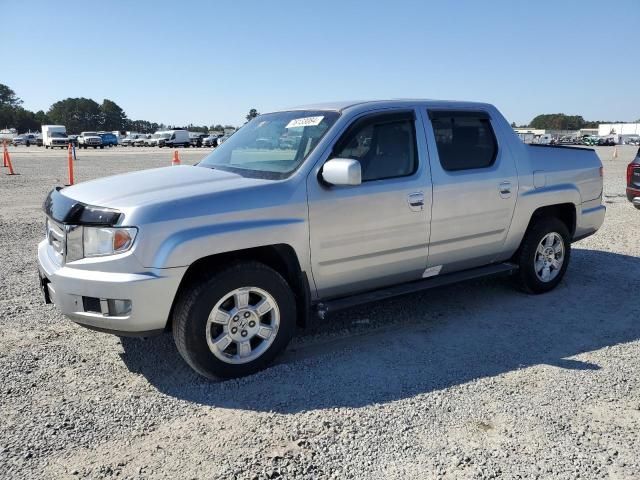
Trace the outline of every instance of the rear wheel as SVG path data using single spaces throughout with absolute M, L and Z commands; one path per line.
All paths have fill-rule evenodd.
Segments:
M 278 272 L 260 263 L 254 262 L 240 262 L 220 271 L 206 274 L 184 289 L 177 302 L 173 318 L 173 334 L 178 350 L 187 363 L 200 374 L 210 378 L 219 377 L 238 377 L 254 373 L 266 367 L 286 346 L 294 334 L 296 321 L 295 298 L 288 284 Z
M 525 292 L 534 294 L 545 293 L 555 288 L 561 281 L 568 266 L 571 250 L 570 234 L 565 224 L 557 218 L 551 217 L 545 217 L 537 220 L 529 229 L 516 256 L 516 260 L 519 266 L 519 270 L 515 277 L 519 287 Z

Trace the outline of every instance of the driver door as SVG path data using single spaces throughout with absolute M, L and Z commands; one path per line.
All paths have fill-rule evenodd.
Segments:
M 427 266 L 429 231 L 431 207 L 431 186 L 425 144 L 424 129 L 415 127 L 420 121 L 413 110 L 388 111 L 365 114 L 354 120 L 335 144 L 329 158 L 351 158 L 360 161 L 362 170 L 362 184 L 354 186 L 335 186 L 324 183 L 320 175 L 313 173 L 307 178 L 312 274 L 320 298 L 340 296 L 421 278 Z

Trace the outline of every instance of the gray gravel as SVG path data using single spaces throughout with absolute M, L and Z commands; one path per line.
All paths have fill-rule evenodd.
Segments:
M 0 243 L 3 253 L 0 274 L 0 478 L 205 478 L 209 479 L 316 478 L 640 478 L 640 214 L 624 197 L 624 170 L 637 148 L 618 147 L 619 157 L 612 160 L 613 147 L 597 149 L 605 165 L 606 224 L 598 234 L 574 245 L 573 259 L 564 283 L 545 296 L 527 296 L 514 290 L 507 279 L 486 279 L 352 309 L 303 330 L 278 365 L 248 378 L 216 383 L 200 379 L 181 362 L 169 335 L 147 339 L 121 339 L 77 327 L 43 303 L 37 285 L 35 248 L 43 233 L 42 199 L 53 185 L 64 183 L 66 152 L 22 147 L 13 149 L 12 161 L 20 176 L 0 176 Z M 123 149 L 81 152 L 75 170 L 79 180 L 170 163 L 170 150 Z M 196 163 L 204 151 L 191 149 L 180 152 L 185 163 Z

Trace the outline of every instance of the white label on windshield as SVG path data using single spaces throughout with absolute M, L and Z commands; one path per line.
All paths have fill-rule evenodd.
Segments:
M 288 129 L 292 128 L 312 126 L 316 126 L 320 124 L 324 117 L 322 116 L 315 116 L 313 117 L 308 117 L 300 118 L 292 120 L 284 127 Z

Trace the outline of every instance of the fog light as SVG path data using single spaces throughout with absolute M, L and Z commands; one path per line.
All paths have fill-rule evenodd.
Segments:
M 107 299 L 108 305 L 109 316 L 123 316 L 129 314 L 131 311 L 131 301 L 127 300 L 109 299 L 108 301 Z

